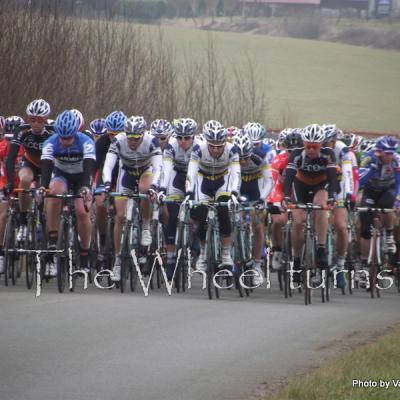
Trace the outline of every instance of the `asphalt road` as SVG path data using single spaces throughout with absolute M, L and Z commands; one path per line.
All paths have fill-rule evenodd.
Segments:
M 382 331 L 400 320 L 399 306 L 400 297 L 395 290 L 386 291 L 380 299 L 371 300 L 366 292 L 360 291 L 351 296 L 335 292 L 330 304 L 321 304 L 317 295 L 312 306 L 304 306 L 301 294 L 286 301 L 274 283 L 272 289 L 260 288 L 248 298 L 239 298 L 236 291 L 224 291 L 220 300 L 208 301 L 206 291 L 202 292 L 196 278 L 194 288 L 187 293 L 168 295 L 164 289 L 154 291 L 146 298 L 142 292 L 121 294 L 116 290 L 102 290 L 92 287 L 85 291 L 80 288 L 74 293 L 58 294 L 54 282 L 45 284 L 41 297 L 35 298 L 34 291 L 28 291 L 21 280 L 16 287 L 0 287 L 0 400 L 100 400 L 104 399 L 133 400 L 232 400 L 247 399 L 275 382 L 298 374 L 341 349 L 350 347 L 372 334 Z

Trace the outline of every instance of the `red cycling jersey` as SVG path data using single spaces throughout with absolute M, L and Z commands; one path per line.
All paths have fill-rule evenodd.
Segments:
M 281 203 L 284 197 L 283 190 L 284 172 L 286 168 L 288 163 L 289 155 L 287 151 L 281 151 L 272 161 L 271 167 L 272 171 L 272 175 L 274 186 L 270 194 L 267 199 L 267 203 Z
M 5 139 L 1 139 L 0 142 L 0 189 L 2 189 L 6 186 L 8 181 L 5 163 L 5 158 L 8 156 L 9 152 L 9 146 L 10 142 L 9 141 Z M 24 151 L 22 145 L 19 150 L 17 159 L 16 160 L 16 166 L 19 162 L 19 158 L 23 155 Z M 19 183 L 19 179 L 17 174 L 15 174 L 14 179 L 14 187 L 18 187 Z

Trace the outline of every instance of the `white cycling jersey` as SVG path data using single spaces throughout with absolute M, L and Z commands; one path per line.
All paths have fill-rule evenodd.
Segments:
M 344 200 L 348 194 L 353 194 L 354 190 L 353 167 L 357 166 L 357 162 L 355 156 L 343 142 L 338 140 L 335 144 L 334 150 L 336 161 L 340 168 L 339 182 L 340 186 L 340 193 L 336 195 L 337 200 Z
M 229 179 L 226 180 L 227 186 L 225 189 L 229 192 L 235 191 L 234 192 L 239 193 L 240 187 L 240 170 L 238 150 L 232 143 L 226 143 L 222 155 L 216 159 L 209 153 L 207 141 L 204 143 L 196 144 L 193 148 L 190 159 L 186 181 L 186 192 L 193 192 L 199 176 L 209 180 L 215 180 L 228 175 Z
M 107 154 L 103 170 L 103 182 L 111 182 L 112 172 L 115 165 L 118 159 L 120 168 L 130 173 L 139 175 L 146 170 L 150 169 L 153 174 L 152 184 L 157 187 L 158 187 L 160 179 L 162 166 L 162 154 L 158 142 L 150 133 L 146 132 L 143 137 L 142 141 L 137 149 L 133 150 L 129 147 L 128 140 L 125 132 L 122 132 L 113 139 Z

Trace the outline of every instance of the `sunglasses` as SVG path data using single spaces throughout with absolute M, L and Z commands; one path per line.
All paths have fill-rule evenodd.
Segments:
M 305 143 L 304 148 L 308 150 L 314 149 L 312 150 L 317 150 L 321 148 L 321 144 L 306 144 Z
M 377 151 L 374 151 L 380 155 L 384 154 L 387 155 L 391 155 L 395 154 L 395 151 L 391 150 L 376 150 Z
M 107 131 L 108 134 L 114 136 L 115 136 L 123 132 L 124 131 Z
M 67 142 L 72 140 L 74 137 L 75 136 L 70 136 L 64 137 L 60 136 L 60 140 L 63 141 Z
M 211 148 L 215 149 L 224 147 L 225 145 L 225 143 L 221 144 L 214 144 L 208 143 L 208 147 Z
M 157 138 L 159 139 L 157 140 L 164 141 L 168 139 L 168 136 L 158 136 Z
M 192 139 L 192 137 L 188 136 L 176 136 L 176 139 L 179 141 L 188 141 Z
M 140 136 L 128 136 L 128 140 L 136 142 L 139 142 L 142 138 L 141 134 Z
M 34 123 L 44 123 L 46 122 L 46 118 L 45 118 L 38 116 L 31 116 L 28 118 L 29 122 Z

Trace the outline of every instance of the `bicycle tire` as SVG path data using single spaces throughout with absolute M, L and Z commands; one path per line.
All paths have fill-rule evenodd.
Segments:
M 57 286 L 60 293 L 64 292 L 68 278 L 69 258 L 68 246 L 69 244 L 69 232 L 68 223 L 61 218 L 59 226 L 57 244 L 56 249 L 63 252 L 61 253 L 57 253 L 54 257 L 56 261 L 57 271 Z
M 36 253 L 25 253 L 21 258 L 21 260 L 25 265 L 26 284 L 28 289 L 32 289 L 34 280 L 36 273 Z M 27 225 L 27 234 L 25 239 L 24 248 L 28 250 L 34 250 L 36 246 L 38 239 L 36 233 L 37 228 L 35 219 L 29 215 Z
M 16 222 L 14 217 L 11 213 L 7 219 L 5 234 L 4 249 L 5 254 L 4 265 L 4 278 L 5 286 L 8 286 L 10 277 L 12 280 L 12 273 L 13 265 L 15 261 L 15 253 L 8 250 L 13 250 L 15 247 L 15 236 Z

